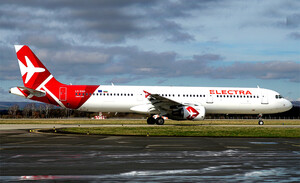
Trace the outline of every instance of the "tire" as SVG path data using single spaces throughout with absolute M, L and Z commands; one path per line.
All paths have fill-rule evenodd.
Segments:
M 260 125 L 264 125 L 264 123 L 261 119 L 258 123 Z
M 160 117 L 159 116 L 156 120 L 156 124 L 159 125 L 163 125 L 164 123 L 164 119 Z
M 152 125 L 156 123 L 156 120 L 152 117 L 148 117 L 147 120 L 147 124 Z

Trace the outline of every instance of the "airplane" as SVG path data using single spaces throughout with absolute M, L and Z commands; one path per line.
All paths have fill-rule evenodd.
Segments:
M 170 86 L 125 86 L 105 85 L 71 85 L 63 84 L 56 80 L 53 76 L 27 45 L 15 45 L 16 52 L 24 86 L 12 87 L 9 92 L 29 99 L 55 105 L 66 108 L 92 112 L 128 112 L 148 114 L 147 124 L 152 124 L 163 125 L 165 121 L 164 117 L 175 120 L 204 120 L 206 114 L 259 114 L 259 125 L 263 125 L 262 114 L 267 114 L 284 112 L 292 108 L 292 103 L 283 97 L 277 92 L 272 90 L 260 88 L 220 87 L 192 87 Z

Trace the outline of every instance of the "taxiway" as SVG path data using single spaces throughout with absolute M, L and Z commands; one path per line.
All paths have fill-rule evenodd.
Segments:
M 141 137 L 119 136 L 92 136 L 74 135 L 30 133 L 26 130 L 2 129 L 0 133 L 1 144 L 0 169 L 1 174 L 0 181 L 5 182 L 24 180 L 38 180 L 83 182 L 105 181 L 112 182 L 139 182 L 143 181 L 152 182 L 238 182 L 242 181 L 253 182 L 271 181 L 278 182 L 300 182 L 300 138 L 218 138 L 196 137 Z

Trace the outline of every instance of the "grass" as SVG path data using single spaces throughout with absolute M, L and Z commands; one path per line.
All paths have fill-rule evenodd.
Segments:
M 265 124 L 263 127 L 257 125 L 259 120 L 215 120 L 193 121 L 183 121 L 165 120 L 166 125 L 160 126 L 155 125 L 151 126 L 137 127 L 129 126 L 132 125 L 146 125 L 146 120 L 111 119 L 103 120 L 77 119 L 0 119 L 0 124 L 77 124 L 96 124 L 100 125 L 104 124 L 121 125 L 125 125 L 127 126 L 108 127 L 86 128 L 81 127 L 79 128 L 75 128 L 57 129 L 58 132 L 69 133 L 103 135 L 117 135 L 158 136 L 190 136 L 223 137 L 296 137 L 300 138 L 300 128 L 296 126 L 294 127 L 283 127 L 283 125 L 300 125 L 300 120 L 264 120 Z M 233 126 L 217 126 L 219 125 L 235 125 Z M 278 125 L 278 127 L 270 126 L 267 125 Z M 241 126 L 239 125 L 254 125 L 252 126 Z M 170 125 L 176 125 L 174 126 L 168 126 Z
M 102 120 L 80 119 L 76 119 L 72 118 L 70 119 L 0 119 L 0 124 L 100 124 L 121 124 L 126 125 L 135 124 L 139 125 L 140 124 L 146 124 L 146 119 L 137 120 L 125 119 L 112 119 Z M 208 120 L 198 121 L 181 121 L 167 120 L 166 119 L 165 124 L 179 125 L 256 125 L 258 124 L 258 120 L 234 120 L 229 119 L 221 120 L 214 120 L 206 119 Z M 281 119 L 283 120 L 264 120 L 265 125 L 300 125 L 300 120 L 285 120 Z
M 211 126 L 162 126 L 140 127 L 107 127 L 85 128 L 68 128 L 58 129 L 58 132 L 65 133 L 85 134 L 94 135 L 125 135 L 148 136 L 182 136 L 189 137 L 189 136 L 196 137 L 194 136 L 201 137 L 278 137 L 296 137 L 300 138 L 300 128 L 294 127 L 262 127 L 258 126 L 248 127 L 243 127 L 235 126 L 237 127 Z

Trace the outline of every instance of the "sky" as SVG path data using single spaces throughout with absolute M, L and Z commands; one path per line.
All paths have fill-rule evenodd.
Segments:
M 290 100 L 300 100 L 300 1 L 294 0 L 187 0 L 99 0 L 95 1 L 63 0 L 40 1 L 26 0 L 1 0 L 0 8 L 0 101 L 27 101 L 20 97 L 8 94 L 9 88 L 23 85 L 14 47 L 15 44 L 28 45 L 58 81 L 68 84 L 112 84 L 117 85 L 202 86 L 245 87 L 259 87 L 275 90 Z

